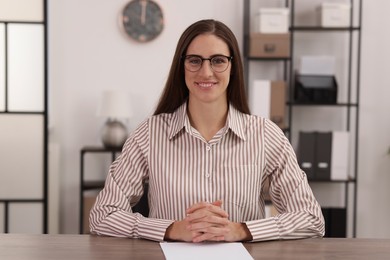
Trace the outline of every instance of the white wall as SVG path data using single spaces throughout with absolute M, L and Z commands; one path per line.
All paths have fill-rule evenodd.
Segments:
M 60 143 L 61 149 L 61 229 L 65 234 L 78 232 L 79 153 L 82 146 L 89 145 L 99 145 L 99 128 L 102 123 L 95 115 L 100 93 L 103 89 L 112 88 L 128 89 L 131 93 L 133 105 L 137 113 L 130 123 L 131 130 L 152 112 L 165 82 L 179 36 L 188 25 L 202 18 L 213 18 L 223 21 L 237 33 L 237 38 L 242 40 L 242 2 L 234 0 L 199 0 L 195 1 L 167 0 L 157 1 L 163 9 L 165 17 L 165 27 L 163 32 L 156 40 L 144 44 L 136 43 L 122 33 L 118 20 L 120 12 L 129 0 L 69 0 L 63 1 L 49 0 L 49 39 L 50 109 L 51 141 Z M 95 175 L 104 177 L 108 169 L 102 166 Z
M 360 140 L 359 144 L 360 150 L 359 159 L 358 214 L 358 235 L 362 237 L 379 237 L 390 238 L 390 226 L 388 222 L 388 217 L 390 213 L 390 203 L 387 201 L 390 197 L 390 155 L 385 155 L 390 146 L 390 117 L 389 113 L 390 109 L 390 84 L 389 80 L 390 70 L 390 34 L 386 32 L 390 23 L 390 18 L 388 10 L 390 10 L 390 1 L 382 0 L 370 1 L 366 0 L 363 6 L 364 13 L 363 30 L 362 55 L 361 84 L 361 101 Z
M 102 121 L 95 114 L 100 94 L 104 89 L 111 88 L 128 89 L 132 94 L 132 101 L 137 114 L 129 123 L 131 130 L 152 112 L 165 82 L 177 41 L 183 30 L 190 24 L 202 18 L 214 18 L 222 21 L 232 28 L 241 44 L 242 40 L 242 20 L 243 8 L 241 0 L 200 0 L 194 1 L 172 0 L 155 0 L 162 6 L 165 16 L 165 29 L 157 39 L 149 43 L 142 44 L 134 42 L 122 33 L 118 22 L 120 11 L 129 0 L 69 0 L 65 1 L 49 0 L 49 85 L 51 141 L 59 143 L 61 148 L 60 166 L 61 196 L 60 200 L 61 228 L 62 233 L 78 233 L 79 156 L 81 148 L 86 145 L 99 145 L 99 131 Z M 365 0 L 364 11 L 361 88 L 360 152 L 359 161 L 358 237 L 390 237 L 390 229 L 386 218 L 390 212 L 390 206 L 384 201 L 390 194 L 386 186 L 390 184 L 390 156 L 384 155 L 390 143 L 390 120 L 386 112 L 390 110 L 390 103 L 385 99 L 390 97 L 390 90 L 386 76 L 389 71 L 390 53 L 387 46 L 390 46 L 390 35 L 378 32 L 377 27 L 384 28 L 381 24 L 386 25 L 390 24 L 390 19 L 385 10 L 390 10 L 390 2 L 385 0 L 370 1 Z M 108 165 L 92 158 L 88 158 L 97 164 L 93 178 L 105 177 Z

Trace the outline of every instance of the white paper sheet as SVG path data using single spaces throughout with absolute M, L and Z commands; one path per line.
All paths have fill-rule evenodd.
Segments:
M 249 259 L 253 260 L 253 258 L 242 244 L 243 243 L 194 243 L 172 242 L 161 242 L 160 245 L 162 249 L 167 260 L 180 260 L 184 259 L 188 260 L 197 259 L 205 260 L 210 259 L 217 260 L 215 259 L 234 260 L 245 260 Z

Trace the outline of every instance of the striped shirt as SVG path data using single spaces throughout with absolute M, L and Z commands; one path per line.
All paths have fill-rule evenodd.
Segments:
M 186 209 L 197 202 L 222 200 L 222 207 L 228 214 L 231 221 L 245 223 L 252 235 L 254 241 L 303 238 L 324 235 L 324 222 L 320 207 L 312 193 L 305 174 L 298 166 L 295 154 L 288 140 L 280 129 L 273 123 L 265 118 L 241 113 L 230 104 L 225 126 L 208 142 L 190 125 L 185 103 L 173 113 L 152 116 L 142 123 L 128 138 L 119 157 L 114 161 L 109 170 L 104 189 L 100 192 L 90 214 L 90 226 L 92 234 L 148 239 L 162 242 L 168 226 L 176 220 L 182 220 L 186 215 Z M 143 184 L 147 179 L 149 183 L 149 217 L 145 217 L 138 213 L 133 213 L 131 207 L 135 205 L 143 194 Z M 264 186 L 268 177 L 269 183 L 269 195 L 279 214 L 273 217 L 265 218 Z

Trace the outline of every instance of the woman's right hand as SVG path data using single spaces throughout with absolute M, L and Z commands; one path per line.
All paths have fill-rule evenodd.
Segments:
M 184 219 L 185 220 L 177 221 L 173 222 L 167 229 L 165 235 L 164 240 L 169 241 L 177 241 L 192 242 L 194 237 L 199 236 L 200 234 L 196 232 L 192 232 L 187 229 L 187 226 L 190 224 L 188 220 Z
M 216 217 L 227 219 L 227 213 L 220 208 L 222 203 L 221 201 L 216 201 L 212 203 L 207 203 L 203 202 L 195 204 L 188 209 L 188 212 L 191 214 L 199 210 L 203 211 L 203 215 L 194 218 L 194 215 L 190 217 L 187 216 L 186 218 L 180 221 L 176 221 L 169 226 L 166 231 L 165 235 L 164 240 L 183 241 L 188 242 L 194 242 L 195 238 L 201 237 L 204 233 L 196 231 L 191 231 L 191 225 L 198 221 L 196 218 L 202 219 L 203 217 L 210 216 L 218 216 Z M 211 234 L 207 234 L 207 240 L 212 241 L 219 241 L 224 240 L 224 237 L 219 235 L 215 236 Z

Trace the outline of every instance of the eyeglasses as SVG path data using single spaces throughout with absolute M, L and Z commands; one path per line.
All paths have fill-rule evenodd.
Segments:
M 231 61 L 233 57 L 232 56 L 216 55 L 209 58 L 204 58 L 200 56 L 196 55 L 188 55 L 184 56 L 184 63 L 185 69 L 186 69 L 191 72 L 195 72 L 199 71 L 202 66 L 204 60 L 209 60 L 210 62 L 211 67 L 214 72 L 220 73 L 226 71 L 229 65 L 229 61 Z

